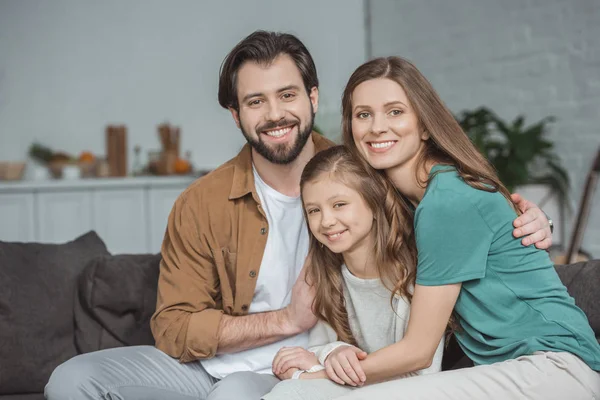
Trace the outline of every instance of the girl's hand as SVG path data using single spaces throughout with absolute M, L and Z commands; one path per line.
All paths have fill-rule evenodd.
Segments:
M 291 379 L 294 373 L 295 372 L 299 370 L 298 368 L 289 368 L 289 369 L 281 374 L 276 374 L 277 378 L 278 378 L 282 381 L 286 380 Z M 304 373 L 300 375 L 301 379 L 303 375 L 307 375 L 307 373 Z
M 282 375 L 292 368 L 303 370 L 307 370 L 314 366 L 320 364 L 315 354 L 301 347 L 284 347 L 279 350 L 274 359 L 272 365 L 273 373 L 278 376 Z
M 359 361 L 366 359 L 367 353 L 354 346 L 345 345 L 337 348 L 329 354 L 325 362 L 325 366 L 327 375 L 332 381 L 342 385 L 347 384 L 353 386 L 362 386 L 366 380 L 366 376 L 361 366 Z

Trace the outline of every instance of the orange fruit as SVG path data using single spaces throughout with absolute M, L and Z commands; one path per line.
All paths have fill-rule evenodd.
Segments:
M 174 169 L 175 173 L 180 174 L 185 174 L 190 172 L 191 167 L 190 163 L 187 160 L 179 158 L 175 161 L 174 165 Z
M 95 157 L 94 154 L 88 151 L 85 151 L 81 153 L 79 157 L 79 162 L 92 163 L 95 161 Z

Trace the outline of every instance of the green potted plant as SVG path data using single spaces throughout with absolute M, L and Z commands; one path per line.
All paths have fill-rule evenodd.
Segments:
M 556 196 L 561 206 L 568 205 L 568 195 L 570 183 L 568 174 L 561 164 L 560 157 L 554 152 L 554 144 L 546 138 L 549 125 L 556 120 L 552 117 L 547 117 L 530 125 L 525 125 L 525 117 L 521 115 L 516 117 L 512 122 L 506 122 L 501 119 L 493 112 L 484 106 L 473 110 L 467 110 L 460 113 L 456 118 L 460 125 L 480 151 L 484 154 L 495 168 L 501 180 L 508 190 L 512 192 L 527 185 L 544 185 L 550 189 L 549 194 Z

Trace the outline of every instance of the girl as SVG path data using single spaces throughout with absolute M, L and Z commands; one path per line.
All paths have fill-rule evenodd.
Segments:
M 311 333 L 311 342 L 332 343 L 310 348 L 310 352 L 299 348 L 281 349 L 273 364 L 273 371 L 280 376 L 291 369 L 315 370 L 314 366 L 324 364 L 327 370 L 319 373 L 303 373 L 299 378 L 331 378 L 300 385 L 292 389 L 289 384 L 281 383 L 264 399 L 287 398 L 293 395 L 289 391 L 298 392 L 299 398 L 330 399 L 348 393 L 353 386 L 362 386 L 367 378 L 359 362 L 373 352 L 386 352 L 389 347 L 404 337 L 409 318 L 409 303 L 415 278 L 416 250 L 410 230 L 406 236 L 395 235 L 402 216 L 407 217 L 398 205 L 401 200 L 382 177 L 372 173 L 342 145 L 318 153 L 305 167 L 301 180 L 301 193 L 306 219 L 312 234 L 307 271 L 307 276 L 316 289 L 314 309 L 320 320 L 328 322 L 334 332 L 319 335 L 327 325 L 318 326 Z M 439 336 L 437 345 L 432 347 L 431 362 L 407 373 L 398 373 L 391 367 L 381 366 L 391 378 L 437 372 L 441 370 L 443 342 Z M 403 242 L 413 243 L 407 247 Z
M 547 253 L 532 246 L 524 247 L 513 237 L 511 223 L 516 214 L 508 192 L 484 157 L 477 151 L 429 83 L 411 63 L 398 57 L 377 58 L 360 66 L 350 78 L 343 96 L 343 134 L 346 145 L 375 169 L 383 173 L 409 203 L 414 211 L 414 230 L 418 255 L 415 287 L 411 307 L 411 316 L 405 337 L 386 351 L 375 352 L 359 363 L 369 382 L 389 379 L 392 370 L 396 375 L 417 370 L 431 362 L 431 356 L 452 314 L 456 321 L 456 338 L 465 352 L 475 363 L 476 367 L 368 386 L 341 398 L 434 399 L 592 399 L 600 396 L 600 347 L 584 314 L 575 304 L 558 277 Z M 405 237 L 410 226 L 402 224 L 398 233 Z

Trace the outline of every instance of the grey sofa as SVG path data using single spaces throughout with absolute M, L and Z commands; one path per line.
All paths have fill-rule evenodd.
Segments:
M 106 348 L 154 343 L 149 327 L 149 320 L 155 307 L 160 254 L 110 255 L 100 237 L 94 232 L 90 232 L 70 242 L 62 244 L 16 243 L 0 242 L 0 400 L 43 399 L 43 389 L 51 373 L 57 365 L 76 355 Z M 600 335 L 600 260 L 555 268 L 580 307 L 586 312 L 596 334 Z M 450 341 L 443 362 L 444 370 L 471 365 L 454 341 Z

